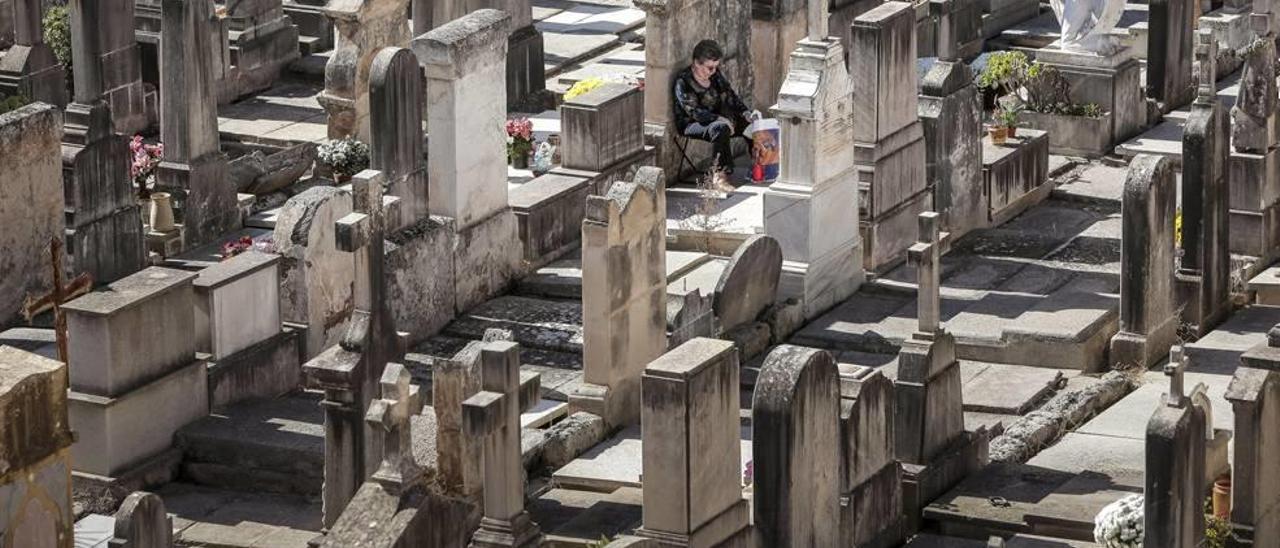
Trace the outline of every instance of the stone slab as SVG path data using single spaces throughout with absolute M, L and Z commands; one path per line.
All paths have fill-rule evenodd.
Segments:
M 580 61 L 595 54 L 608 49 L 618 43 L 619 37 L 613 34 L 572 34 L 548 31 L 541 28 L 545 23 L 538 23 L 534 25 L 542 30 L 544 42 L 544 64 L 548 77 L 561 71 L 567 66 Z
M 1028 461 L 1027 465 L 1075 474 L 1085 471 L 1090 471 L 1115 476 L 1141 474 L 1145 467 L 1145 441 L 1141 439 L 1097 435 L 1074 432 L 1068 434 L 1051 447 L 1047 448 Z M 1128 420 L 1142 425 L 1145 430 L 1146 419 L 1131 415 Z M 1140 417 L 1149 417 L 1149 413 Z
M 941 522 L 944 531 L 950 523 L 960 523 L 973 529 L 1025 532 L 1025 516 L 1034 510 L 1036 505 L 1060 486 L 1073 478 L 1075 474 L 1030 465 L 994 463 L 962 481 L 954 488 L 924 508 L 924 518 Z M 993 505 L 990 497 L 1001 497 L 1008 505 Z
M 175 542 L 183 545 L 257 548 L 261 547 L 302 548 L 320 532 L 321 524 L 320 501 L 304 497 L 227 491 L 171 482 L 157 491 L 165 503 L 166 509 L 174 518 Z
M 1023 414 L 1048 397 L 1064 376 L 1060 371 L 1038 367 L 998 364 L 989 364 L 973 378 L 963 382 L 964 410 L 1015 415 Z
M 582 329 L 582 308 L 580 303 L 545 300 L 514 296 L 504 296 L 486 302 L 466 312 L 444 329 L 446 334 L 468 339 L 481 340 L 486 329 L 495 328 L 511 330 L 516 342 L 525 347 L 561 352 L 578 353 L 582 351 L 583 336 Z
M 553 473 L 551 478 L 558 486 L 588 490 L 607 491 L 622 487 L 642 487 L 642 442 L 640 426 L 630 426 L 608 440 L 597 445 L 573 461 Z M 744 427 L 742 432 L 741 451 L 741 468 L 744 472 L 751 456 L 750 428 Z
M 595 35 L 602 34 L 621 34 L 644 24 L 645 15 L 642 10 L 630 8 L 576 4 L 571 7 L 536 23 L 536 27 L 544 33 L 581 34 Z
M 602 496 L 597 503 L 591 505 L 561 525 L 548 532 L 546 540 L 554 544 L 560 542 L 570 542 L 585 543 L 598 542 L 601 537 L 612 538 L 639 525 L 642 519 L 642 505 L 643 493 L 641 489 L 624 487 Z
M 1026 517 L 1027 521 L 1033 528 L 1075 533 L 1076 538 L 1091 536 L 1094 524 L 1094 518 L 1103 507 L 1127 495 L 1143 492 L 1143 475 L 1111 476 L 1089 472 L 1085 472 L 1068 481 L 1044 498 Z
M 108 544 L 114 535 L 115 517 L 96 514 L 89 514 L 76 522 L 74 526 L 74 540 L 76 548 L 107 548 Z
M 1237 311 L 1218 327 L 1198 340 L 1183 346 L 1190 361 L 1188 372 L 1212 373 L 1227 376 L 1232 375 L 1239 364 L 1239 356 L 1254 346 L 1265 343 L 1267 339 L 1266 334 L 1270 328 L 1280 322 L 1280 307 L 1254 305 Z M 1187 384 L 1188 389 L 1194 384 Z
M 541 428 L 568 414 L 568 402 L 542 399 L 531 408 L 522 413 L 520 419 L 522 428 Z
M 700 290 L 703 296 L 713 295 L 717 283 L 728 264 L 728 259 L 711 259 L 696 267 L 686 274 L 668 282 L 668 291 L 680 294 L 695 290 Z
M 1090 164 L 1060 178 L 1052 194 L 1053 198 L 1090 203 L 1104 203 L 1120 206 L 1124 183 L 1127 177 L 1127 168 L 1102 164 Z

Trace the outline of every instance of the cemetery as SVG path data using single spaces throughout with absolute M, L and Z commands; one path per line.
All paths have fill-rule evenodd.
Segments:
M 1183 548 L 1280 548 L 1280 160 L 1280 3 L 1220 0 L 0 0 L 0 548 L 783 548 Z

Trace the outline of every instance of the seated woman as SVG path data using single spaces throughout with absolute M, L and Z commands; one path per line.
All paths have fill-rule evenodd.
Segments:
M 735 188 L 729 183 L 733 170 L 733 158 L 731 150 L 731 138 L 737 136 L 752 141 L 745 135 L 751 113 L 718 69 L 724 54 L 719 45 L 713 40 L 703 40 L 695 45 L 692 56 L 692 64 L 677 74 L 674 85 L 675 121 L 677 130 L 686 137 L 712 142 L 714 148 L 712 185 L 719 190 L 731 191 Z

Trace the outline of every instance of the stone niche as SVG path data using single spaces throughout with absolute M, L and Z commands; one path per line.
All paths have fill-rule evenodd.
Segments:
M 16 323 L 24 299 L 29 295 L 42 293 L 51 287 L 49 248 L 51 239 L 64 236 L 64 195 L 62 177 L 61 141 L 63 126 L 61 110 L 43 103 L 35 103 L 0 116 L 0 173 L 4 174 L 3 190 L 0 194 L 0 251 L 0 323 L 0 327 Z

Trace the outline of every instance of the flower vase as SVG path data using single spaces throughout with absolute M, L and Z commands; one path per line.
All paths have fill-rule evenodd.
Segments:
M 510 157 L 512 167 L 522 170 L 529 168 L 529 159 L 527 154 L 515 154 Z
M 1213 515 L 1221 519 L 1230 519 L 1231 497 L 1231 477 L 1223 475 L 1216 480 L 1213 485 L 1212 492 L 1212 503 Z
M 151 230 L 157 232 L 169 232 L 175 229 L 174 218 L 170 194 L 163 192 L 151 193 L 150 210 L 150 216 L 149 218 Z

